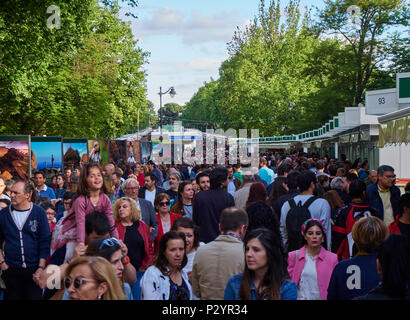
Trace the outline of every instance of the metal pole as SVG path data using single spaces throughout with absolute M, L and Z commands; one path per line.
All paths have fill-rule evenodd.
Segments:
M 160 87 L 160 94 L 159 92 L 160 98 L 160 139 L 161 141 L 162 133 L 162 87 Z

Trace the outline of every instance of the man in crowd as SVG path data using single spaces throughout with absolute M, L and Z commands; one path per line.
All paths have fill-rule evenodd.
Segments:
M 11 207 L 4 208 L 1 212 L 0 217 L 0 243 L 4 245 L 4 252 L 0 249 L 0 265 L 2 272 L 2 277 L 6 286 L 5 300 L 42 300 L 42 290 L 38 285 L 41 273 L 44 269 L 46 264 L 46 260 L 49 254 L 51 237 L 46 213 L 41 207 L 31 202 L 32 193 L 35 192 L 30 182 L 19 181 L 14 183 L 11 189 Z
M 234 171 L 232 166 L 230 165 L 226 166 L 226 167 L 228 171 L 228 181 L 227 189 L 228 193 L 229 193 L 233 196 L 236 190 L 235 183 L 234 185 L 234 180 L 235 178 L 233 177 Z
M 239 208 L 244 208 L 248 199 L 249 195 L 250 188 L 252 184 L 255 180 L 254 175 L 252 175 L 250 171 L 248 171 L 242 175 L 243 182 L 243 186 L 238 190 L 235 192 L 234 196 L 235 206 Z
M 345 205 L 346 205 L 350 204 L 351 200 L 351 199 L 350 195 L 346 192 L 348 186 L 346 182 L 344 181 L 342 177 L 336 176 L 338 177 L 333 178 L 331 183 L 330 184 L 331 189 L 337 191 L 338 194 L 341 199 Z
M 44 173 L 40 171 L 36 171 L 38 172 L 35 172 L 34 179 L 36 187 L 36 191 L 37 195 L 41 195 L 48 196 L 54 205 L 56 201 L 56 197 L 54 192 L 52 188 L 49 187 L 45 184 L 46 180 Z
M 382 165 L 377 169 L 378 180 L 376 183 L 372 184 L 367 187 L 367 198 L 369 205 L 378 211 L 382 216 L 384 222 L 388 225 L 394 221 L 396 217 L 400 212 L 400 207 L 399 202 L 401 193 L 399 188 L 395 184 L 396 176 L 392 167 L 387 165 Z
M 210 189 L 210 182 L 209 173 L 207 172 L 201 172 L 197 174 L 195 179 L 200 188 L 200 191 L 205 191 Z
M 170 197 L 171 202 L 174 203 L 178 200 L 178 191 L 179 185 L 181 182 L 181 175 L 174 169 L 176 171 L 171 171 L 173 172 L 169 173 L 169 178 L 168 183 L 169 181 L 169 189 L 165 191 Z
M 119 172 L 115 172 L 112 174 L 112 178 L 114 186 L 114 199 L 116 200 L 120 198 L 121 196 L 121 192 L 122 178 L 120 173 Z
M 365 180 L 366 185 L 368 186 L 377 182 L 378 177 L 377 175 L 377 171 L 375 170 L 371 170 L 368 176 Z
M 284 203 L 298 195 L 299 193 L 297 180 L 300 173 L 299 171 L 293 171 L 287 175 L 286 179 L 286 183 L 289 189 L 288 193 L 280 197 L 274 202 L 273 207 L 275 214 L 277 214 L 278 218 L 279 219 L 280 219 L 281 213 L 281 209 Z
M 139 190 L 139 197 L 146 200 L 151 202 L 152 206 L 154 207 L 155 196 L 161 193 L 166 193 L 165 190 L 157 186 L 156 182 L 157 176 L 152 172 L 148 172 L 144 179 L 145 181 L 145 186 Z
M 162 173 L 157 167 L 153 160 L 150 160 L 148 163 L 148 167 L 150 172 L 153 173 L 156 177 L 156 183 L 155 181 L 157 187 L 162 188 L 163 186 L 163 177 Z
M 154 208 L 151 202 L 139 197 L 139 185 L 137 180 L 129 178 L 122 185 L 122 190 L 126 196 L 135 200 L 137 204 L 137 206 L 141 211 L 141 220 L 150 227 L 151 235 L 151 239 L 153 242 L 157 235 L 158 231 L 158 220 L 157 220 Z
M 200 227 L 200 241 L 207 243 L 214 240 L 218 236 L 219 232 L 218 226 L 221 213 L 225 208 L 235 206 L 234 198 L 224 190 L 228 183 L 228 173 L 226 168 L 218 167 L 211 171 L 210 176 L 210 190 L 200 192 L 195 196 L 193 206 L 193 221 Z
M 245 260 L 242 240 L 245 234 L 248 223 L 248 217 L 246 212 L 242 209 L 233 207 L 223 209 L 220 219 L 219 228 L 221 234 L 213 241 L 204 246 L 199 247 L 194 259 L 191 277 L 193 290 L 194 294 L 202 300 L 222 300 L 224 296 L 224 291 L 227 283 L 230 277 L 243 272 Z

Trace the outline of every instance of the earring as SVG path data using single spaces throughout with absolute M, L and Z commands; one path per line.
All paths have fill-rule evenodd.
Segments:
M 100 294 L 98 297 L 98 300 L 101 300 L 102 298 L 102 296 Z

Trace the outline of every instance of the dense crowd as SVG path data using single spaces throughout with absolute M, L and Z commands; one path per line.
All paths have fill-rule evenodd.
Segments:
M 356 159 L 352 164 L 344 155 L 339 159 L 296 152 L 291 154 L 261 154 L 257 171 L 244 164 L 224 165 L 157 165 L 151 160 L 144 164 L 139 163 L 120 168 L 112 164 L 89 163 L 80 168 L 68 168 L 47 180 L 44 172 L 36 171 L 28 181 L 0 179 L 0 291 L 0 300 L 205 300 L 293 300 L 410 299 L 410 182 L 402 191 L 397 187 L 395 169 L 385 164 L 371 171 L 367 160 Z

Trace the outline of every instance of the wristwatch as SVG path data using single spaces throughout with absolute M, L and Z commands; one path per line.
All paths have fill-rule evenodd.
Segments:
M 45 266 L 39 266 L 37 267 L 43 270 L 45 270 Z

